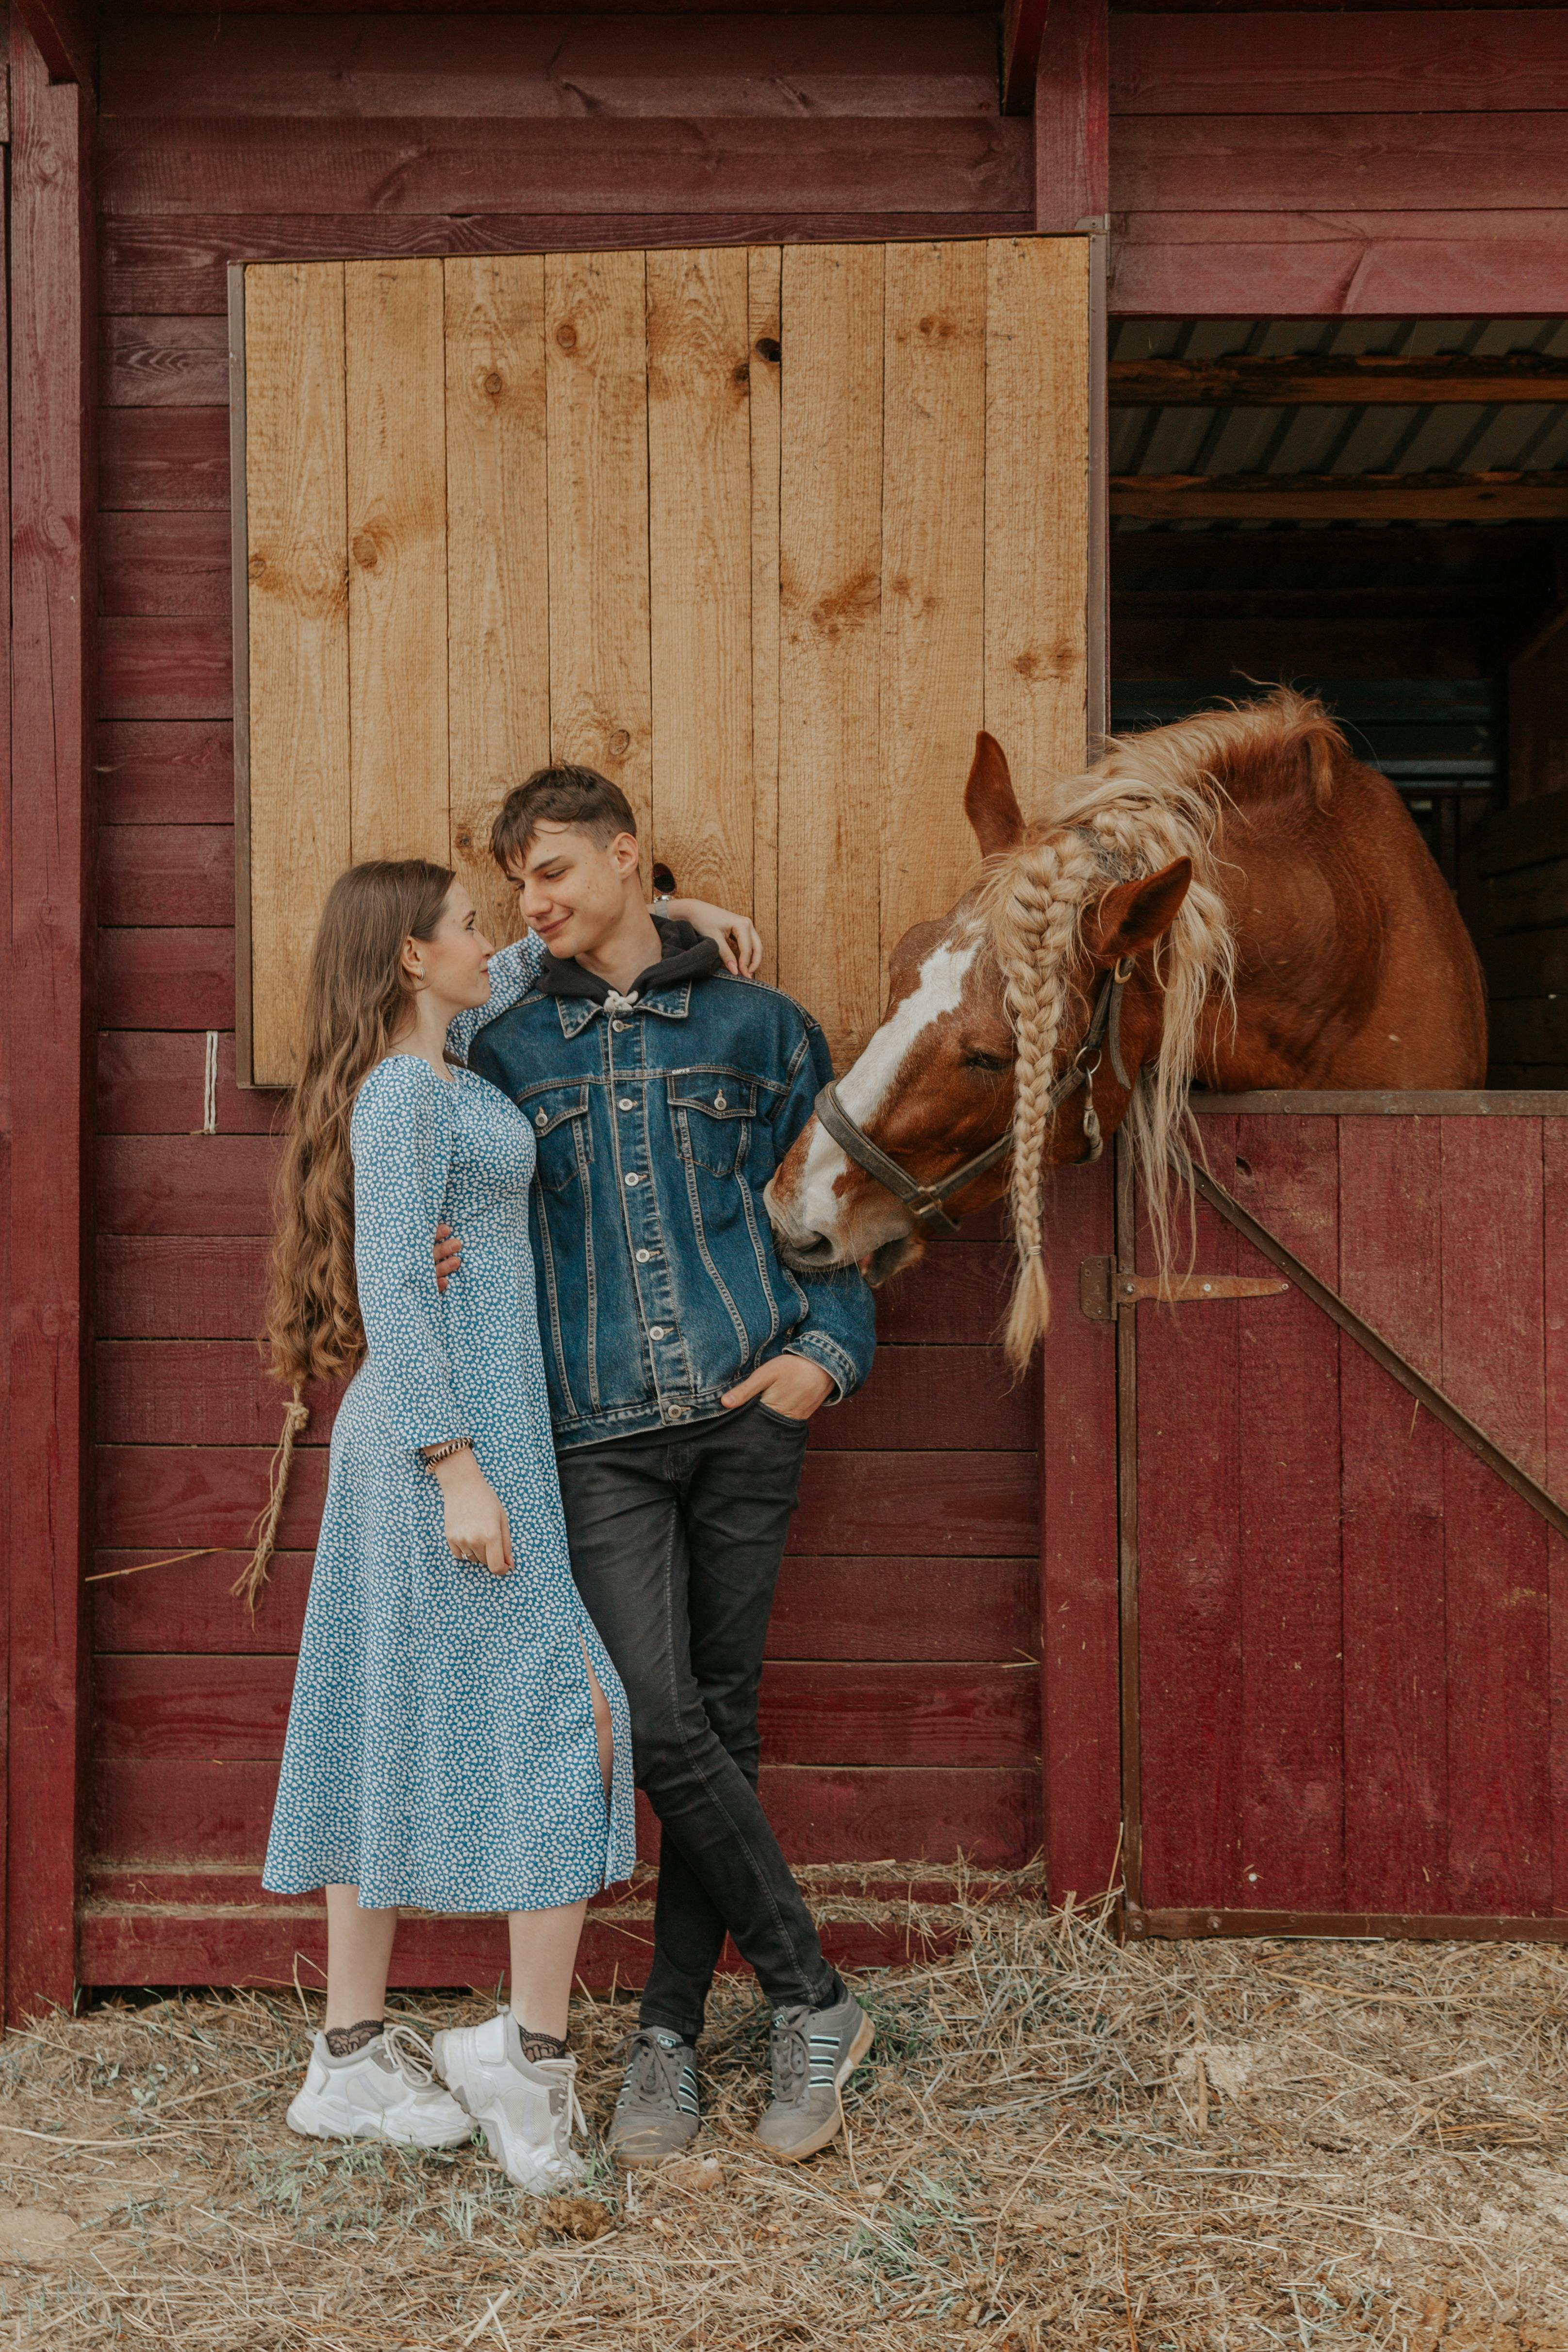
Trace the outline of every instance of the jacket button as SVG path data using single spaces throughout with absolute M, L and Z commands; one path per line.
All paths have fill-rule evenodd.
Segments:
M 645 1264 L 651 1260 L 653 1253 L 645 1248 L 639 1248 L 635 1253 L 635 1259 L 638 1264 Z
M 620 1110 L 625 1112 L 632 1111 L 636 1107 L 632 1098 L 620 1098 L 617 1106 Z
M 661 1340 L 666 1334 L 665 1326 L 650 1326 L 649 1330 L 649 1337 L 655 1340 Z
M 612 1029 L 616 1032 L 623 1032 L 628 1025 L 625 1021 L 618 1018 L 612 1022 Z
M 715 1097 L 715 1106 L 716 1109 L 722 1111 L 727 1108 L 726 1095 L 720 1091 Z
M 667 1408 L 668 1418 L 672 1421 L 679 1421 L 685 1417 L 687 1410 L 684 1405 L 673 1404 Z
M 541 1130 L 547 1127 L 549 1123 L 548 1113 L 542 1108 L 535 1114 L 535 1126 Z
M 634 1171 L 627 1174 L 624 1181 L 627 1188 L 632 1188 L 638 1185 L 642 1180 L 639 1174 Z

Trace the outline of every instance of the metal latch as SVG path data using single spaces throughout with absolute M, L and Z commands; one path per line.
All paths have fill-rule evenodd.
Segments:
M 1167 1277 L 1121 1272 L 1109 1256 L 1084 1258 L 1080 1267 L 1080 1297 L 1082 1314 L 1090 1319 L 1113 1321 L 1121 1308 L 1152 1299 L 1176 1304 L 1198 1303 L 1274 1295 L 1287 1291 L 1291 1286 L 1281 1278 L 1197 1274 Z

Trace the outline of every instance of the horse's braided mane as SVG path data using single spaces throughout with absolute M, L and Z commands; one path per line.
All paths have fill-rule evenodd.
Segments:
M 1138 735 L 1112 739 L 1089 770 L 1051 784 L 1045 814 L 1017 848 L 992 861 L 980 900 L 1018 1043 L 1011 1205 L 1019 1264 L 1005 1333 L 1014 1364 L 1024 1365 L 1049 1322 L 1050 1297 L 1042 1254 L 1040 1192 L 1057 1047 L 1071 1005 L 1086 1016 L 1082 993 L 1071 979 L 1084 915 L 1110 884 L 1155 873 L 1182 856 L 1192 860 L 1193 883 L 1155 959 L 1166 1000 L 1158 1062 L 1141 1070 L 1126 1116 L 1160 1269 L 1171 1263 L 1173 1193 L 1179 1184 L 1190 1194 L 1186 1101 L 1196 1064 L 1200 1013 L 1207 999 L 1233 1000 L 1235 949 L 1220 881 L 1217 837 L 1226 803 L 1304 784 L 1324 804 L 1343 739 L 1321 704 L 1282 687 L 1260 702 L 1218 709 Z

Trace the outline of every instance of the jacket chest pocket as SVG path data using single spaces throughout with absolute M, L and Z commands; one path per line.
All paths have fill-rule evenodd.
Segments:
M 585 1085 L 529 1093 L 517 1106 L 528 1121 L 535 1138 L 538 1182 L 546 1192 L 559 1192 L 579 1177 L 586 1183 L 592 1156 L 589 1106 L 589 1087 Z
M 756 1113 L 756 1087 L 725 1073 L 689 1071 L 673 1075 L 667 1081 L 669 1107 L 677 1147 L 684 1156 L 715 1175 L 732 1175 L 746 1156 L 750 1123 Z

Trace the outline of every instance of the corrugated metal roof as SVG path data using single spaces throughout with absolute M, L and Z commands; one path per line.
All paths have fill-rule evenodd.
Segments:
M 1492 404 L 1458 402 L 1427 405 L 1332 405 L 1112 408 L 1110 419 L 1110 470 L 1113 475 L 1380 474 L 1568 467 L 1568 404 L 1543 403 Z M 1520 352 L 1568 359 L 1568 320 L 1125 320 L 1113 323 L 1112 359 L 1322 356 L 1387 353 L 1423 358 L 1449 353 L 1488 357 Z M 1124 531 L 1168 527 L 1122 517 L 1115 527 Z M 1261 523 L 1246 528 L 1291 530 L 1301 526 Z M 1207 523 L 1183 523 L 1182 530 L 1212 528 Z

